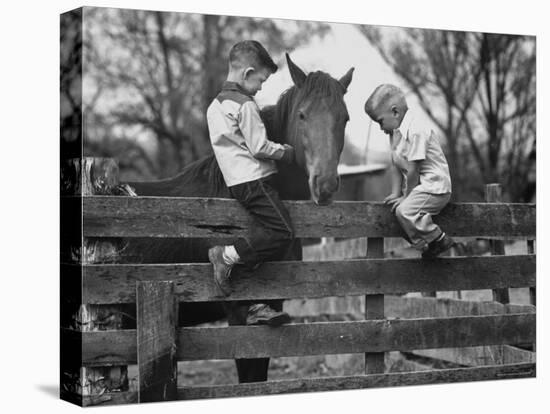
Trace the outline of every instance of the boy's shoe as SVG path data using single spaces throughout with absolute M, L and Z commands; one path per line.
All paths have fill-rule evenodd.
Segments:
M 290 323 L 291 319 L 288 313 L 275 311 L 275 310 L 266 304 L 254 304 L 249 307 L 246 324 L 249 325 L 267 325 L 275 327 Z
M 228 296 L 230 292 L 229 282 L 230 280 L 230 273 L 232 269 L 232 266 L 225 263 L 223 256 L 224 247 L 220 246 L 216 246 L 209 249 L 208 252 L 209 261 L 213 264 L 214 272 L 214 281 L 216 285 L 221 292 L 224 296 Z
M 444 234 L 437 239 L 428 244 L 428 249 L 422 253 L 422 258 L 427 259 L 432 259 L 437 257 L 437 256 L 451 248 L 455 243 L 453 239 L 444 233 Z

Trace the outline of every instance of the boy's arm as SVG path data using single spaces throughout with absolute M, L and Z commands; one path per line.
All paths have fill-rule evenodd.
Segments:
M 420 161 L 408 161 L 407 176 L 407 186 L 404 196 L 408 196 L 413 189 L 418 185 L 419 181 L 419 167 Z
M 391 191 L 390 195 L 385 198 L 384 201 L 387 202 L 393 199 L 400 197 L 402 193 L 402 187 L 403 175 L 397 165 L 396 160 L 396 155 L 392 150 L 391 155 L 390 173 L 391 183 Z
M 407 183 L 406 196 L 419 184 L 419 171 L 421 162 L 427 157 L 428 137 L 425 133 L 413 133 L 411 136 L 411 147 L 408 154 L 407 171 Z
M 243 104 L 240 110 L 239 117 L 239 127 L 249 150 L 254 157 L 260 159 L 264 158 L 277 160 L 281 160 L 287 151 L 284 145 L 273 142 L 268 139 L 265 127 L 259 113 L 259 109 L 255 102 L 249 101 Z

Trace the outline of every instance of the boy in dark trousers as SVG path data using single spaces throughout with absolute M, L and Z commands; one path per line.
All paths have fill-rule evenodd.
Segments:
M 293 162 L 294 151 L 291 146 L 270 141 L 267 137 L 265 127 L 260 117 L 260 111 L 253 97 L 277 67 L 263 46 L 257 41 L 244 41 L 233 45 L 229 55 L 229 73 L 221 91 L 208 108 L 207 116 L 210 139 L 218 164 L 231 194 L 254 218 L 248 237 L 238 239 L 234 245 L 218 246 L 209 249 L 209 259 L 214 268 L 214 281 L 222 294 L 228 295 L 230 291 L 231 269 L 236 264 L 243 264 L 250 268 L 254 268 L 290 246 L 294 236 L 293 228 L 289 215 L 273 185 L 273 178 L 277 171 L 275 160 Z M 290 322 L 290 316 L 284 312 L 277 312 L 266 304 L 253 304 L 249 310 L 247 324 L 263 323 L 275 326 Z

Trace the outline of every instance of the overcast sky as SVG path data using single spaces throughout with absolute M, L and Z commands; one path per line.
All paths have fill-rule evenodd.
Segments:
M 343 76 L 350 67 L 355 67 L 353 79 L 345 98 L 350 116 L 350 121 L 347 126 L 346 133 L 351 141 L 360 148 L 365 148 L 370 120 L 363 110 L 364 102 L 377 85 L 384 83 L 393 83 L 405 89 L 404 85 L 383 60 L 377 51 L 360 32 L 356 25 L 332 23 L 330 32 L 321 40 L 316 38 L 309 44 L 299 48 L 290 54 L 295 63 L 307 72 L 313 70 L 322 70 L 337 78 Z M 260 106 L 274 103 L 281 92 L 291 85 L 291 79 L 286 66 L 271 76 L 256 97 Z M 371 129 L 371 135 L 369 141 L 369 149 L 377 151 L 386 151 L 389 145 L 387 136 L 381 132 L 378 125 L 374 124 Z M 418 108 L 419 116 L 415 123 L 424 129 L 436 128 L 425 114 Z M 407 94 L 408 106 L 413 108 L 417 105 L 414 96 Z M 396 30 L 389 27 L 385 30 Z

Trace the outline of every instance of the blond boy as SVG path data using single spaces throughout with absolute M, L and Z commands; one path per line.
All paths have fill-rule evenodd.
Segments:
M 379 124 L 383 132 L 389 136 L 391 149 L 391 194 L 385 198 L 384 202 L 391 206 L 410 243 L 422 253 L 422 258 L 433 258 L 447 250 L 454 244 L 452 238 L 446 235 L 437 224 L 432 221 L 432 216 L 437 214 L 446 206 L 451 196 L 452 186 L 447 162 L 434 131 L 425 132 L 415 127 L 415 117 L 409 110 L 404 94 L 400 88 L 390 84 L 382 84 L 375 89 L 365 104 L 365 111 L 369 117 Z

